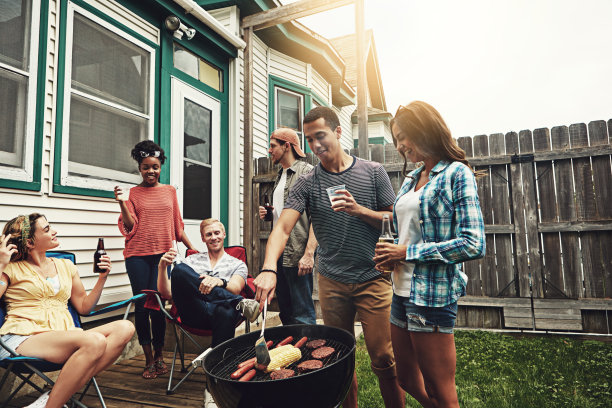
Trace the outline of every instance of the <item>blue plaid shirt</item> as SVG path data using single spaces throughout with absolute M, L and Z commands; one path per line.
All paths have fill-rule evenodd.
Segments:
M 454 302 L 465 293 L 465 287 L 467 283 L 467 275 L 461 271 L 461 262 L 483 257 L 485 253 L 485 243 L 484 224 L 478 197 L 475 178 L 471 170 L 465 165 L 459 162 L 440 161 L 431 170 L 428 183 L 421 188 L 419 198 L 421 235 L 424 242 L 407 246 L 406 261 L 415 263 L 409 300 L 416 305 L 432 307 L 442 307 Z M 424 167 L 419 167 L 408 175 L 398 193 L 396 201 L 414 187 Z M 394 205 L 393 215 L 395 228 L 397 232 L 397 216 Z

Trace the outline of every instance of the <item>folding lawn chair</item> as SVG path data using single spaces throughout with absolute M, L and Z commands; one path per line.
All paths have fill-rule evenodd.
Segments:
M 32 376 L 36 375 L 44 380 L 49 386 L 53 387 L 54 382 L 44 373 L 61 370 L 64 365 L 54 363 L 38 358 L 21 356 L 0 339 L 0 346 L 7 350 L 11 356 L 7 358 L 0 360 L 0 367 L 6 370 L 0 381 L 0 391 L 7 381 L 11 373 L 15 374 L 22 381 L 19 385 L 2 404 L 1 408 L 5 407 L 25 384 L 28 384 L 41 393 L 45 390 L 31 380 Z M 126 319 L 130 310 L 133 301 L 146 296 L 143 294 L 139 294 L 124 301 L 118 302 L 99 310 L 90 312 L 87 317 L 95 316 L 110 312 L 121 308 L 127 305 L 123 318 Z M 95 378 L 93 376 L 80 395 L 78 399 L 73 396 L 70 401 L 74 405 L 84 408 L 88 407 L 81 401 L 92 384 L 103 408 L 106 408 L 104 400 Z M 64 258 L 69 259 L 76 264 L 76 259 L 73 253 L 61 251 L 55 251 L 53 252 L 47 252 L 47 257 Z M 81 318 L 69 301 L 68 307 L 76 327 L 81 327 Z M 0 303 L 0 328 L 5 321 L 6 311 L 4 303 Z
M 161 310 L 165 315 L 168 322 L 172 325 L 175 336 L 175 344 L 172 362 L 166 394 L 173 394 L 176 390 L 195 370 L 199 366 L 201 366 L 203 357 L 206 350 L 198 341 L 193 338 L 192 334 L 197 336 L 206 337 L 212 336 L 212 329 L 199 329 L 190 327 L 182 323 L 176 307 L 173 304 L 169 312 L 164 307 L 163 300 L 158 292 L 150 290 L 143 290 L 142 292 L 147 294 L 146 308 Z M 187 372 L 185 365 L 184 346 L 185 336 L 202 352 L 199 356 L 191 362 L 191 366 Z M 245 247 L 241 246 L 224 247 L 225 252 L 243 261 L 248 266 Z M 240 294 L 243 298 L 254 299 L 255 293 L 254 278 L 249 274 L 247 278 L 247 283 Z M 175 369 L 177 354 L 179 354 L 181 363 L 181 372 L 186 374 L 174 386 L 172 385 Z M 250 331 L 250 324 L 248 320 L 243 319 L 237 324 L 240 325 L 244 320 L 246 333 Z M 187 250 L 186 257 L 198 252 L 194 250 Z M 179 330 L 183 335 L 182 339 L 179 339 Z

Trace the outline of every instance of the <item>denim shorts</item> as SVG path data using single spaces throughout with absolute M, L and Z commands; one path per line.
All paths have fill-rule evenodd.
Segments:
M 452 334 L 455 324 L 457 312 L 457 302 L 455 302 L 443 307 L 433 307 L 419 306 L 411 303 L 407 297 L 398 296 L 394 294 L 392 301 L 390 320 L 392 324 L 408 331 L 421 332 L 436 332 Z
M 2 335 L 2 339 L 5 344 L 13 350 L 20 346 L 22 342 L 32 336 L 27 336 L 12 334 L 6 334 Z M 0 346 L 0 360 L 11 356 L 7 350 Z

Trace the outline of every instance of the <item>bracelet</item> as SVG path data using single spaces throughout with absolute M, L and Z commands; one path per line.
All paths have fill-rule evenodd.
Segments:
M 275 274 L 276 276 L 277 272 L 276 270 L 268 269 L 262 269 L 261 268 L 260 273 L 265 272 L 271 272 Z

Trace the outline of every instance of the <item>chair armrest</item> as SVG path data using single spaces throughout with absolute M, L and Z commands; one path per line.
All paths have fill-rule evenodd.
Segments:
M 88 314 L 82 315 L 88 317 L 95 316 L 103 314 L 122 308 L 127 305 L 127 309 L 123 319 L 126 319 L 130 309 L 132 303 L 138 300 L 143 299 L 147 296 L 141 293 L 123 301 L 117 302 L 98 310 L 93 311 Z
M 166 310 L 163 302 L 164 300 L 159 292 L 154 290 L 145 289 L 141 291 L 141 295 L 147 296 L 144 307 L 151 310 L 161 310 L 164 315 L 171 320 L 175 320 Z
M 11 357 L 17 357 L 20 355 L 14 351 L 12 348 L 5 344 L 0 335 L 0 346 L 4 349 L 9 353 Z

